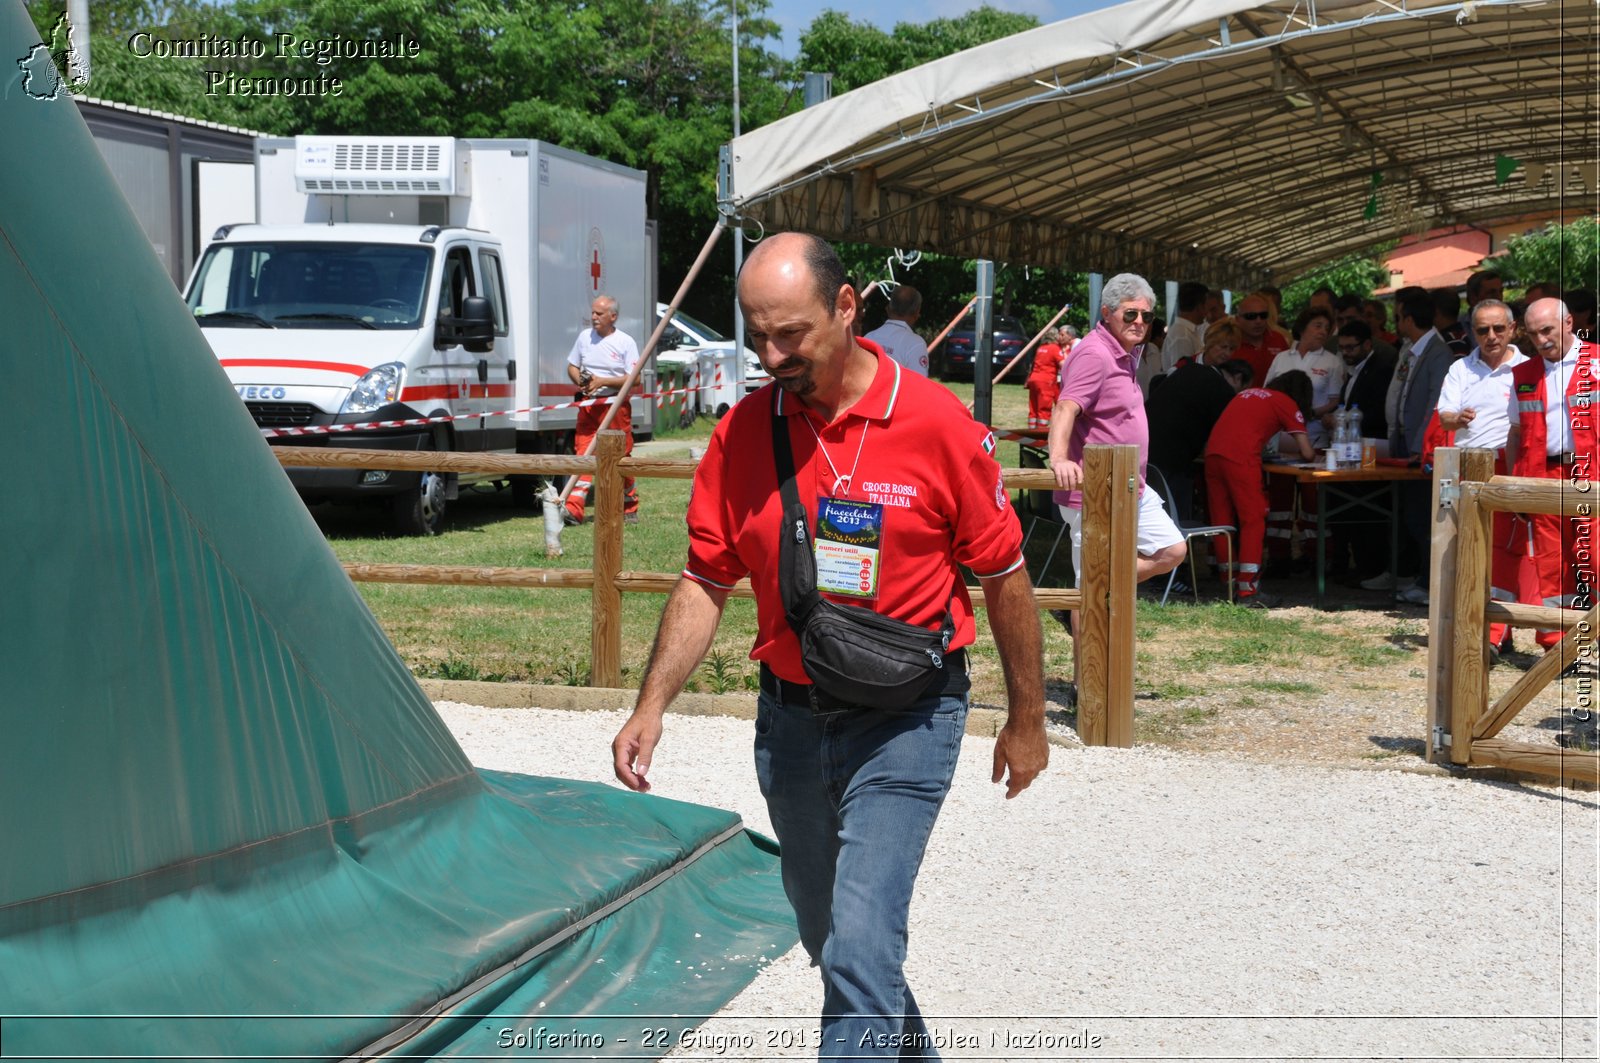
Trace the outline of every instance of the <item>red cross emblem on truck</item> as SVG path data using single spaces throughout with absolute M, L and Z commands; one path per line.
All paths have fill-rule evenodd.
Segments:
M 587 268 L 591 280 L 592 294 L 599 294 L 601 290 L 604 267 L 604 244 L 602 234 L 598 227 L 593 227 L 589 232 L 590 258 Z

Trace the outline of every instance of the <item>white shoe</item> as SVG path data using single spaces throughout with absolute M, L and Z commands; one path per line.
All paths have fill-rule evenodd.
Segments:
M 1425 606 L 1429 604 L 1429 595 L 1426 589 L 1414 585 L 1395 594 L 1395 600 L 1405 603 Z
M 1395 589 L 1396 582 L 1394 576 L 1386 571 L 1378 575 L 1360 581 L 1360 587 L 1365 590 L 1376 591 L 1390 590 Z

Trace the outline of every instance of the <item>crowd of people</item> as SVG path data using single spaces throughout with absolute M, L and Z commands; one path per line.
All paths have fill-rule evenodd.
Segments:
M 1281 323 L 1281 294 L 1270 286 L 1238 298 L 1231 315 L 1221 312 L 1221 294 L 1192 281 L 1180 285 L 1172 323 L 1159 349 L 1147 343 L 1133 371 L 1144 396 L 1148 460 L 1169 484 L 1172 516 L 1183 522 L 1200 515 L 1239 528 L 1237 556 L 1215 558 L 1245 604 L 1271 604 L 1260 592 L 1261 574 L 1309 564 L 1310 543 L 1295 557 L 1295 536 L 1309 539 L 1315 496 L 1296 497 L 1293 483 L 1263 476 L 1262 454 L 1275 451 L 1287 460 L 1309 460 L 1330 442 L 1338 419 L 1351 419 L 1379 455 L 1429 468 L 1437 445 L 1495 449 L 1498 471 L 1540 476 L 1586 475 L 1595 456 L 1594 427 L 1588 416 L 1597 349 L 1592 343 L 1596 295 L 1587 289 L 1562 293 L 1552 285 L 1530 285 L 1523 299 L 1507 304 L 1501 278 L 1482 270 L 1467 279 L 1465 301 L 1456 289 L 1401 288 L 1389 303 L 1320 289 L 1286 329 Z M 1593 566 L 1577 547 L 1593 543 L 1588 527 L 1501 515 L 1495 526 L 1493 596 L 1542 604 L 1571 604 L 1579 585 L 1592 585 Z M 1427 604 L 1427 560 L 1431 537 L 1430 484 L 1421 481 L 1405 484 L 1399 572 L 1391 572 L 1382 528 L 1353 524 L 1330 543 L 1333 573 L 1366 590 L 1394 593 L 1399 601 Z M 1037 403 L 1050 394 L 1042 382 L 1030 397 L 1030 424 L 1043 422 Z M 1498 653 L 1510 647 L 1510 630 L 1497 624 L 1490 634 Z M 1082 412 L 1056 408 L 1055 424 Z M 1540 632 L 1539 643 L 1550 645 L 1557 633 Z

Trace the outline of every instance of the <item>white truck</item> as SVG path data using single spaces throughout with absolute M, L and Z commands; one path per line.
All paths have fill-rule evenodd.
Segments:
M 565 360 L 597 294 L 611 295 L 619 303 L 619 327 L 643 344 L 655 322 L 652 249 L 645 213 L 645 174 L 533 140 L 305 136 L 258 139 L 255 150 L 255 222 L 221 226 L 192 272 L 185 299 L 242 399 L 261 428 L 299 432 L 268 437 L 275 444 L 391 449 L 558 453 L 571 451 L 576 410 L 549 408 L 574 398 Z M 291 467 L 287 473 L 306 502 L 376 499 L 389 505 L 398 531 L 432 535 L 462 480 L 457 475 Z M 650 431 L 656 407 L 649 399 L 633 399 L 635 431 Z M 638 389 L 653 391 L 653 374 Z

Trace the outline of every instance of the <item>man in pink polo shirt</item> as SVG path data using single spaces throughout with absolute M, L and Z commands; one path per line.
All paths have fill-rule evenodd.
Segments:
M 1137 378 L 1138 365 L 1156 304 L 1152 288 L 1141 276 L 1121 273 L 1106 283 L 1101 296 L 1101 321 L 1086 338 L 1080 340 L 1063 366 L 1061 392 L 1052 412 L 1048 440 L 1049 461 L 1059 488 L 1054 497 L 1071 532 L 1074 574 L 1082 573 L 1082 456 L 1086 444 L 1136 444 L 1139 449 L 1140 500 L 1136 578 L 1141 581 L 1169 572 L 1186 558 L 1185 539 L 1166 511 L 1158 492 L 1144 489 L 1149 427 Z M 1076 634 L 1078 613 L 1071 615 Z

